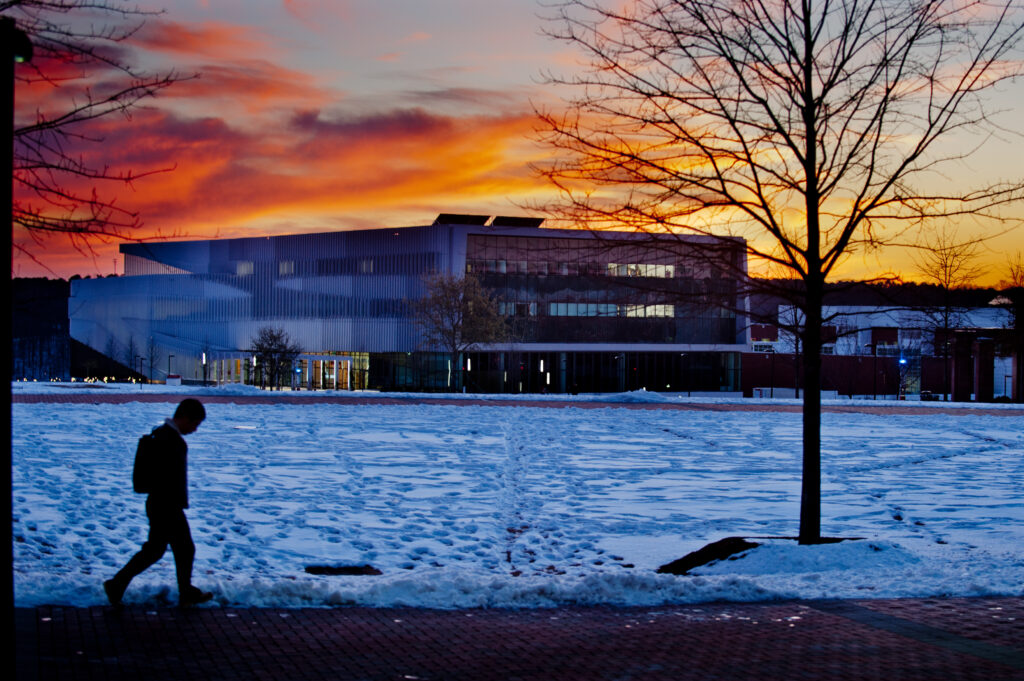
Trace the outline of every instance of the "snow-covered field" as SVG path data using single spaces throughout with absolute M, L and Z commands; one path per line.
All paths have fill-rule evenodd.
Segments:
M 823 420 L 823 534 L 864 537 L 865 541 L 808 547 L 778 540 L 685 577 L 655 574 L 657 567 L 724 536 L 783 536 L 797 533 L 800 469 L 799 413 L 526 407 L 494 396 L 492 406 L 342 404 L 258 405 L 207 403 L 208 419 L 190 438 L 191 525 L 197 546 L 195 583 L 216 592 L 218 603 L 236 606 L 410 605 L 436 607 L 540 607 L 568 603 L 646 604 L 793 598 L 1024 594 L 1024 410 L 994 417 L 965 406 L 956 416 L 929 410 L 916 414 L 825 413 Z M 170 415 L 170 404 L 15 404 L 13 410 L 14 567 L 17 605 L 104 603 L 101 585 L 136 551 L 145 534 L 144 497 L 130 493 L 130 473 L 136 438 Z M 128 604 L 175 601 L 171 553 L 135 581 L 125 597 Z M 306 565 L 374 565 L 380 576 L 322 576 L 305 573 Z M 632 394 L 599 398 L 606 401 L 687 401 L 684 397 Z M 69 387 L 17 383 L 14 392 L 68 391 Z M 138 386 L 95 388 L 141 392 Z M 204 389 L 209 394 L 229 394 L 229 389 Z

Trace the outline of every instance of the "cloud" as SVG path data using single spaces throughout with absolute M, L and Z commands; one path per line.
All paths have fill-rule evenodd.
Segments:
M 297 131 L 311 133 L 317 138 L 311 142 L 319 147 L 326 139 L 339 138 L 345 142 L 371 137 L 392 140 L 401 137 L 427 137 L 451 132 L 453 123 L 450 118 L 429 113 L 421 109 L 411 109 L 356 116 L 340 116 L 334 120 L 323 117 L 319 111 L 300 112 L 293 117 L 291 124 Z
M 206 22 L 185 24 L 166 20 L 148 22 L 133 36 L 132 41 L 135 45 L 149 50 L 192 57 L 198 56 L 208 59 L 234 59 L 240 54 L 259 54 L 266 56 L 268 50 L 272 49 L 273 41 L 263 33 L 249 27 L 219 22 Z
M 495 109 L 521 106 L 524 98 L 519 91 L 458 87 L 449 87 L 429 90 L 414 91 L 407 95 L 409 99 L 428 105 L 445 105 L 449 104 L 462 105 L 483 106 Z
M 194 109 L 198 109 L 202 100 L 220 100 L 213 110 L 228 104 L 232 108 L 249 113 L 255 113 L 271 109 L 316 106 L 338 99 L 339 93 L 320 87 L 313 76 L 303 72 L 285 68 L 267 61 L 254 59 L 243 61 L 224 62 L 200 66 L 198 78 L 178 83 L 166 93 L 165 97 L 185 102 L 196 102 Z
M 417 31 L 397 41 L 398 45 L 408 45 L 428 41 L 432 39 L 432 35 L 422 31 Z M 405 57 L 406 53 L 401 51 L 394 51 L 378 55 L 374 60 L 388 63 L 396 63 L 402 61 Z
M 420 42 L 429 41 L 433 36 L 429 33 L 422 31 L 416 31 L 402 39 L 400 42 L 404 44 L 408 44 Z
M 380 214 L 432 204 L 437 213 L 481 201 L 500 204 L 536 185 L 522 155 L 533 120 L 529 113 L 466 117 L 444 116 L 414 109 L 355 115 L 330 115 L 317 111 L 296 112 L 281 126 L 247 131 L 220 117 L 186 118 L 168 111 L 140 110 L 130 124 L 114 118 L 96 122 L 88 134 L 103 139 L 103 144 L 82 146 L 85 161 L 138 171 L 173 169 L 140 179 L 130 187 L 114 186 L 107 188 L 123 207 L 140 212 L 146 222 L 145 233 L 207 236 L 267 220 L 307 225 L 306 230 L 323 229 L 351 212 Z
M 289 15 L 307 27 L 317 31 L 322 31 L 333 21 L 339 21 L 348 22 L 352 21 L 352 8 L 349 0 L 282 0 L 283 7 Z

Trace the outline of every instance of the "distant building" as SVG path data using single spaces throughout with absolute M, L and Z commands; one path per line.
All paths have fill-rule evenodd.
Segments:
M 823 391 L 840 396 L 901 396 L 921 394 L 922 398 L 990 401 L 995 398 L 1016 398 L 1013 388 L 1015 373 L 1010 330 L 1012 323 L 1010 312 L 1002 306 L 940 308 L 934 305 L 901 306 L 893 302 L 887 305 L 834 305 L 824 308 L 822 384 Z M 802 317 L 789 305 L 778 305 L 777 324 L 764 323 L 751 325 L 751 350 L 743 359 L 745 394 L 762 395 L 781 386 L 792 388 L 796 380 L 798 365 L 770 354 L 793 356 L 801 350 L 792 329 Z
M 160 381 L 171 373 L 190 380 L 252 382 L 259 371 L 247 350 L 259 327 L 282 327 L 302 348 L 293 379 L 295 387 L 401 390 L 443 390 L 461 386 L 472 392 L 544 392 L 646 390 L 714 392 L 739 392 L 739 357 L 749 341 L 734 274 L 745 269 L 744 243 L 675 236 L 659 240 L 633 233 L 546 229 L 537 219 L 442 214 L 428 226 L 236 239 L 122 245 L 125 277 L 73 281 L 69 307 L 71 336 L 98 351 L 129 359 L 128 365 Z M 475 273 L 497 296 L 512 331 L 508 341 L 466 353 L 453 368 L 440 348 L 425 348 L 410 315 L 410 302 L 424 295 L 424 279 L 430 272 Z
M 974 330 L 980 333 L 997 334 L 1008 328 L 1011 322 L 1009 311 L 999 307 L 958 308 L 942 316 L 935 310 L 902 306 L 826 306 L 822 313 L 828 321 L 824 327 L 823 354 L 896 356 L 913 355 L 943 356 L 944 344 L 952 341 L 943 337 L 957 330 Z M 777 329 L 778 339 L 775 350 L 781 352 L 793 352 L 796 344 L 792 334 Z M 777 314 L 781 326 L 792 325 L 797 318 L 790 306 L 781 305 Z
M 12 280 L 12 380 L 47 381 L 53 380 L 64 381 L 69 380 L 71 373 L 71 346 L 68 330 L 67 303 L 69 286 L 67 281 L 33 278 Z

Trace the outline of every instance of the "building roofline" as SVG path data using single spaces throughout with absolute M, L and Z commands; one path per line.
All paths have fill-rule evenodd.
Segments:
M 351 230 L 334 230 L 317 232 L 206 239 L 189 239 L 183 240 L 120 244 L 119 251 L 124 254 L 142 255 L 151 250 L 186 244 L 219 243 L 290 240 L 338 235 L 354 236 L 392 231 L 397 235 L 407 231 L 424 231 L 442 228 L 456 229 L 467 235 L 537 237 L 544 238 L 570 238 L 579 239 L 641 241 L 646 240 L 677 239 L 693 243 L 719 243 L 731 241 L 741 243 L 745 241 L 742 237 L 678 233 L 651 233 L 636 231 L 601 230 L 546 227 L 532 218 L 516 218 L 499 216 L 482 224 L 474 223 L 468 219 L 490 216 L 462 216 L 467 222 L 435 222 L 430 225 L 418 225 L 395 227 L 381 227 Z M 442 214 L 437 218 L 448 217 L 457 220 L 460 216 Z

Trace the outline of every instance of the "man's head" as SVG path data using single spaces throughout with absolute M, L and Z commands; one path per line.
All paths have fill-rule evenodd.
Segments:
M 180 432 L 184 435 L 189 434 L 195 431 L 206 417 L 205 409 L 199 400 L 192 398 L 187 398 L 178 405 L 173 418 Z

